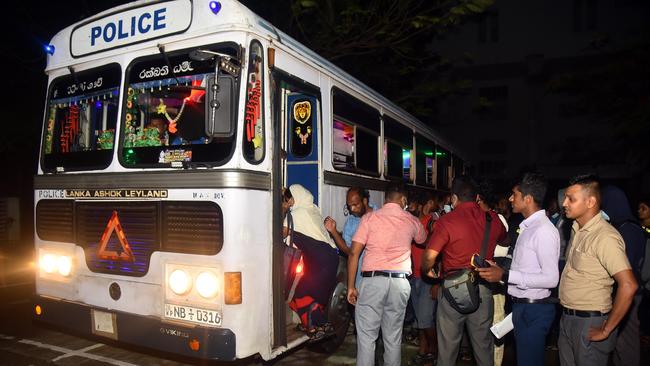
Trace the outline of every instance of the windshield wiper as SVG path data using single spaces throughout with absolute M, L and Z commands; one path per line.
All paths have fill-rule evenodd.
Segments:
M 174 70 L 164 49 L 164 45 L 160 44 L 158 44 L 158 49 L 159 51 L 162 55 L 166 64 L 168 67 L 172 75 L 176 81 L 177 85 L 181 84 L 174 71 Z

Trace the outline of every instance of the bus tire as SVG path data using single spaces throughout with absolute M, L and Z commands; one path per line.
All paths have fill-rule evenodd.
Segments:
M 318 353 L 333 353 L 343 344 L 349 328 L 351 319 L 347 299 L 347 286 L 342 282 L 338 282 L 330 298 L 328 306 L 328 319 L 334 329 L 335 334 L 320 342 L 308 345 L 309 350 Z

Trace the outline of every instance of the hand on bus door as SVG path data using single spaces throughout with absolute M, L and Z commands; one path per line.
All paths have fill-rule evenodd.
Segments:
M 347 295 L 348 302 L 353 305 L 356 305 L 358 297 L 358 292 L 356 288 L 352 287 L 353 288 L 348 288 Z

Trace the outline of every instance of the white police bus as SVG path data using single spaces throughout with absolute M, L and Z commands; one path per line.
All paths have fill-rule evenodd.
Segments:
M 205 359 L 232 360 L 258 354 L 267 361 L 309 339 L 295 329 L 298 319 L 287 309 L 287 277 L 292 278 L 292 271 L 285 268 L 281 233 L 280 188 L 298 182 L 311 191 L 324 213 L 344 222 L 345 189 L 355 184 L 371 189 L 372 200 L 379 205 L 386 180 L 398 180 L 427 189 L 447 189 L 452 176 L 464 169 L 462 159 L 420 122 L 366 86 L 300 44 L 235 1 L 173 0 L 169 1 L 140 1 L 111 9 L 59 31 L 48 46 L 47 73 L 49 80 L 38 173 L 35 179 L 35 243 L 39 264 L 36 282 L 35 317 L 41 321 L 143 347 Z M 327 310 L 338 335 L 319 346 L 331 351 L 343 340 L 349 321 L 345 299 L 345 278 L 342 272 Z

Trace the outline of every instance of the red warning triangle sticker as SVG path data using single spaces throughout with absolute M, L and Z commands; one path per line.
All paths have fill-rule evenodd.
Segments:
M 111 218 L 109 220 L 101 239 L 97 255 L 98 258 L 106 260 L 116 260 L 134 262 L 135 258 L 127 240 L 118 218 L 117 211 L 113 211 Z M 113 232 L 115 232 L 121 245 L 121 252 L 105 250 L 109 240 Z

